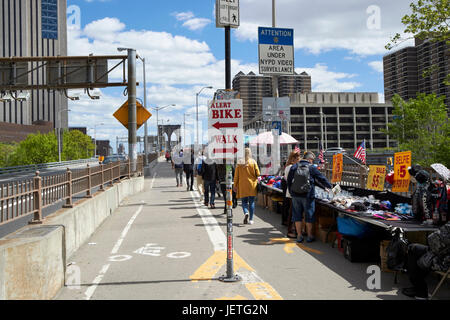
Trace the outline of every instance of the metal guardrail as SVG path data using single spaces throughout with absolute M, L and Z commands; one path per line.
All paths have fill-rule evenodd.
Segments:
M 35 177 L 7 183 L 0 185 L 0 226 L 32 214 L 34 215 L 31 224 L 39 224 L 43 222 L 42 209 L 46 208 L 55 204 L 60 201 L 65 201 L 64 208 L 69 208 L 73 207 L 73 197 L 86 192 L 85 198 L 92 198 L 92 192 L 94 188 L 99 187 L 100 191 L 105 191 L 105 186 L 120 182 L 122 178 L 129 178 L 132 176 L 130 160 L 123 162 L 115 162 L 104 165 L 92 166 L 88 163 L 86 168 L 70 170 L 69 168 L 63 173 L 41 177 L 38 170 Z M 139 157 L 137 161 L 136 174 L 143 175 L 143 157 Z
M 66 167 L 70 165 L 75 165 L 79 164 L 99 162 L 99 160 L 95 158 L 91 158 L 89 159 L 85 159 L 69 161 L 52 163 L 40 164 L 21 166 L 12 167 L 0 168 L 0 175 L 5 174 L 24 173 L 29 172 L 33 172 L 39 170 L 50 168 Z

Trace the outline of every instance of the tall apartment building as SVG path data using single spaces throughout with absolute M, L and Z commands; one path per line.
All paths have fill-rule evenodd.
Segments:
M 291 96 L 291 114 L 290 131 L 292 136 L 299 141 L 301 150 L 316 149 L 320 140 L 325 148 L 342 147 L 348 150 L 356 150 L 363 140 L 366 139 L 366 148 L 370 149 L 392 147 L 396 144 L 379 129 L 385 129 L 392 118 L 392 104 L 379 103 L 378 93 L 365 92 L 361 93 L 345 92 L 313 92 L 311 93 L 298 93 Z M 244 130 L 261 128 L 261 125 L 265 125 L 262 121 L 262 114 L 260 116 L 244 123 Z
M 271 76 L 260 76 L 250 71 L 246 76 L 241 70 L 233 79 L 233 90 L 239 91 L 240 97 L 243 101 L 244 121 L 248 121 L 256 117 L 262 113 L 262 101 L 263 97 L 273 97 L 273 85 Z M 278 77 L 278 89 L 279 97 L 290 96 L 298 92 L 311 92 L 311 78 L 305 71 L 304 73 Z
M 67 56 L 67 20 L 66 16 L 67 4 L 66 0 L 0 0 L 0 57 L 27 56 Z M 0 122 L 6 122 L 24 125 L 29 125 L 39 121 L 53 122 L 54 127 L 59 126 L 63 128 L 68 128 L 68 102 L 63 93 L 43 90 L 34 90 L 30 92 L 29 100 L 25 102 L 0 102 Z M 42 69 L 38 69 L 30 74 L 30 81 L 34 84 L 42 84 L 46 76 Z M 37 63 L 30 63 L 31 69 L 36 67 Z
M 445 76 L 450 73 L 450 46 L 443 42 L 432 42 L 428 40 L 423 40 L 415 39 L 415 47 L 406 47 L 383 57 L 384 71 L 384 84 L 386 101 L 390 101 L 393 95 L 397 93 L 405 100 L 416 97 L 418 92 L 430 94 L 435 93 L 439 96 L 446 96 L 446 106 L 450 107 L 450 87 L 444 84 Z M 423 75 L 426 70 L 430 70 L 432 68 L 428 76 L 424 77 Z

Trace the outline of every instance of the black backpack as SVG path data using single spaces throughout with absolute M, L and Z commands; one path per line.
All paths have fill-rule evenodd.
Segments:
M 406 269 L 407 259 L 407 252 L 409 243 L 404 237 L 404 233 L 403 229 L 396 227 L 392 229 L 392 235 L 393 237 L 386 250 L 387 256 L 387 266 L 390 270 L 394 270 L 401 271 Z
M 299 164 L 296 171 L 295 170 L 294 176 L 291 187 L 291 191 L 295 194 L 301 195 L 305 195 L 309 193 L 311 189 L 310 174 L 310 165 L 303 164 Z

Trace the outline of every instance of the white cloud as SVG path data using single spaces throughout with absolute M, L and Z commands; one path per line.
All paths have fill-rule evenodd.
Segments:
M 157 32 L 149 30 L 128 30 L 125 24 L 115 18 L 106 18 L 89 23 L 84 29 L 69 28 L 68 33 L 69 55 L 89 55 L 116 54 L 118 47 L 135 47 L 139 55 L 146 58 L 147 96 L 147 104 L 152 107 L 176 104 L 176 107 L 168 108 L 159 112 L 160 119 L 170 119 L 172 123 L 183 123 L 183 113 L 196 113 L 196 93 L 206 86 L 213 86 L 214 90 L 203 90 L 199 98 L 199 117 L 205 129 L 207 125 L 207 102 L 211 99 L 215 89 L 224 88 L 225 70 L 225 62 L 216 58 L 206 42 L 164 32 Z M 127 98 L 121 95 L 123 88 L 115 90 L 103 90 L 103 97 L 99 100 L 93 101 L 85 96 L 79 101 L 70 102 L 71 113 L 70 118 L 70 126 L 83 126 L 92 127 L 96 124 L 103 122 L 108 124 L 97 129 L 98 138 L 109 139 L 114 147 L 115 136 L 127 136 L 127 131 L 112 115 Z M 312 77 L 314 91 L 332 91 L 351 90 L 357 88 L 361 84 L 350 80 L 357 75 L 328 70 L 327 64 L 317 64 L 311 68 L 296 68 L 297 72 L 307 71 Z M 240 71 L 246 73 L 259 71 L 257 63 L 246 64 L 236 60 L 231 61 L 232 77 Z M 156 128 L 156 113 L 152 111 L 153 115 L 149 122 L 149 133 L 154 135 Z M 120 67 L 111 74 L 110 79 L 122 79 L 122 71 Z M 137 78 L 140 83 L 143 77 L 142 65 L 138 61 Z M 138 97 L 142 97 L 143 93 L 142 83 L 138 89 Z M 186 122 L 192 126 L 194 119 L 190 119 Z M 138 135 L 143 135 L 143 129 L 139 130 Z
M 371 61 L 373 62 L 369 62 L 368 64 L 371 68 L 377 72 L 382 73 L 383 71 L 383 61 Z
M 180 21 L 184 21 L 183 25 L 182 26 L 187 28 L 192 31 L 200 30 L 202 29 L 211 23 L 211 20 L 206 18 L 196 18 L 194 14 L 190 11 L 186 12 L 176 13 L 173 14 L 179 22 Z
M 328 66 L 318 63 L 312 68 L 296 68 L 296 72 L 299 73 L 305 71 L 311 76 L 312 80 L 312 90 L 319 92 L 334 92 L 347 91 L 354 90 L 362 85 L 356 81 L 347 81 L 357 76 L 356 74 L 352 74 L 340 72 L 336 72 L 328 70 Z
M 402 16 L 411 10 L 408 8 L 409 1 L 397 1 L 379 0 L 376 4 L 380 10 L 380 15 L 366 10 L 374 4 L 373 0 L 350 0 L 344 1 L 326 0 L 305 2 L 296 0 L 277 0 L 277 27 L 293 28 L 295 37 L 295 49 L 304 49 L 314 54 L 334 49 L 346 49 L 352 54 L 365 56 L 386 53 L 387 51 L 384 47 L 395 34 L 404 30 L 401 20 Z M 241 27 L 234 32 L 238 40 L 257 42 L 257 26 L 271 26 L 271 0 L 241 0 Z M 407 42 L 403 45 L 412 44 Z M 374 20 L 376 24 L 371 24 Z

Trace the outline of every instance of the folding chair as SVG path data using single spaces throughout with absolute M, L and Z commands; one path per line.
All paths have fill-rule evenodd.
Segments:
M 450 267 L 445 273 L 443 272 L 437 271 L 435 272 L 442 276 L 441 280 L 440 281 L 435 289 L 432 294 L 430 298 L 430 301 L 433 298 L 443 283 L 449 276 L 450 271 Z

